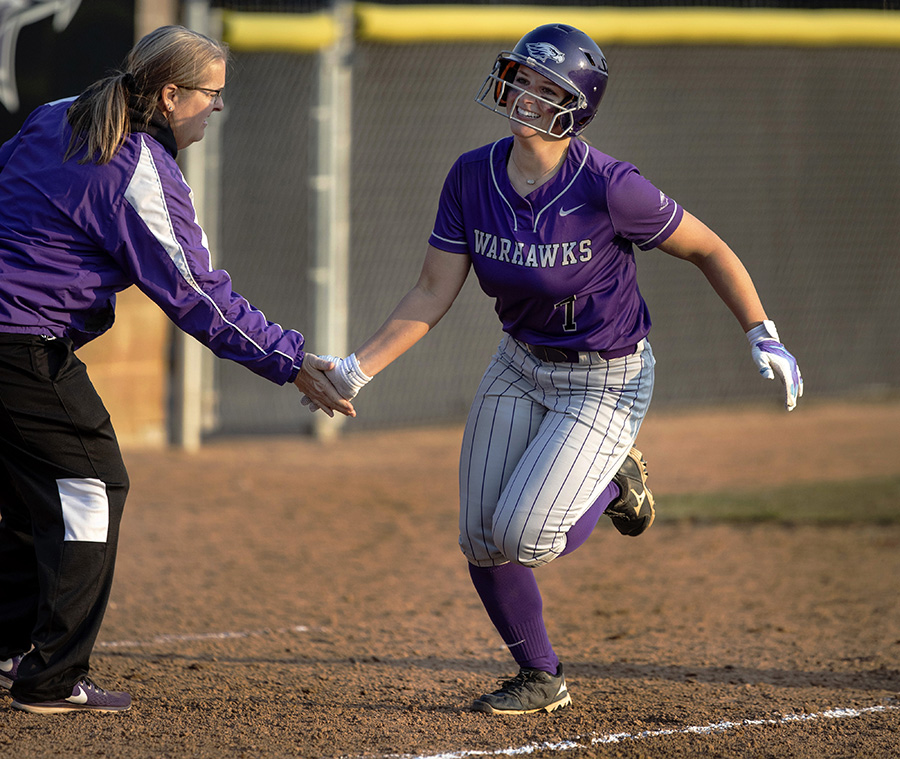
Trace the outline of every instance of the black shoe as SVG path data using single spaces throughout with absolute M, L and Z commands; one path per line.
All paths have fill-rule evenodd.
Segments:
M 474 711 L 492 714 L 506 714 L 510 715 L 527 714 L 543 711 L 549 713 L 567 706 L 572 702 L 568 693 L 563 672 L 563 666 L 561 662 L 554 676 L 542 670 L 522 667 L 516 676 L 503 682 L 500 689 L 490 694 L 483 695 L 474 702 L 472 707 Z
M 647 476 L 647 465 L 640 450 L 633 447 L 613 480 L 620 487 L 621 495 L 608 506 L 604 513 L 611 518 L 613 524 L 621 534 L 629 536 L 638 536 L 651 526 L 655 518 L 654 497 L 646 484 Z

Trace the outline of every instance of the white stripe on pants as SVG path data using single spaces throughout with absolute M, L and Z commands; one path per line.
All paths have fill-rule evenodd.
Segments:
M 648 341 L 641 341 L 635 354 L 607 361 L 596 356 L 579 364 L 542 362 L 515 340 L 505 335 L 480 384 L 466 423 L 460 458 L 460 546 L 470 563 L 480 566 L 496 566 L 510 561 L 533 567 L 549 563 L 565 549 L 567 533 L 611 481 L 633 445 L 650 402 L 654 379 L 654 357 Z

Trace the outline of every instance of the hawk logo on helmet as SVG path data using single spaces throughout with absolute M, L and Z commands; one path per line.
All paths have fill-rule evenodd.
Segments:
M 526 48 L 529 56 L 543 63 L 550 59 L 559 65 L 565 61 L 565 55 L 560 50 L 550 43 L 544 42 L 537 42 L 535 43 L 527 43 Z

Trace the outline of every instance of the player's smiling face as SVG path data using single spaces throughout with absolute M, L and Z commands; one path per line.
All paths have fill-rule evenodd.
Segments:
M 511 118 L 510 125 L 514 134 L 525 136 L 532 134 L 537 130 L 546 132 L 553 123 L 553 118 L 559 111 L 558 104 L 564 100 L 567 94 L 563 89 L 544 76 L 529 68 L 520 65 L 513 81 L 515 87 L 511 88 L 507 103 L 507 113 Z M 534 124 L 534 130 L 527 127 Z

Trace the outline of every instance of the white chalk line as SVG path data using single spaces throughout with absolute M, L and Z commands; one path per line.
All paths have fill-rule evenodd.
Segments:
M 522 746 L 490 750 L 462 750 L 430 755 L 393 754 L 371 757 L 367 759 L 465 759 L 472 757 L 518 756 L 539 752 L 560 752 L 605 744 L 613 744 L 639 740 L 680 735 L 721 733 L 736 728 L 759 726 L 772 726 L 823 719 L 837 719 L 861 716 L 867 714 L 900 710 L 900 707 L 880 705 L 866 708 L 838 708 L 811 714 L 788 714 L 779 718 L 763 719 L 748 719 L 737 721 L 724 721 L 705 725 L 644 731 L 636 733 L 617 733 L 602 735 L 594 734 L 564 741 L 535 743 Z
M 865 708 L 838 708 L 810 714 L 789 714 L 778 718 L 725 721 L 699 726 L 642 731 L 637 733 L 615 733 L 603 735 L 589 735 L 570 740 L 535 743 L 522 746 L 490 750 L 463 750 L 430 755 L 392 754 L 368 758 L 373 759 L 464 759 L 470 757 L 514 756 L 531 754 L 540 751 L 559 752 L 599 745 L 678 735 L 721 733 L 736 728 L 759 726 L 773 726 L 824 719 L 837 719 L 858 717 L 867 714 L 900 710 L 899 706 L 879 705 Z M 313 629 L 303 624 L 285 628 L 186 634 L 166 634 L 139 641 L 126 640 L 98 642 L 96 648 L 139 648 L 158 644 L 238 639 L 267 636 L 275 634 L 292 634 L 308 632 Z
M 108 649 L 121 648 L 138 648 L 168 643 L 178 643 L 217 640 L 244 639 L 254 637 L 260 637 L 278 634 L 309 632 L 312 628 L 302 625 L 296 625 L 287 628 L 240 631 L 202 633 L 192 634 L 168 634 L 160 635 L 144 640 L 127 640 L 98 642 L 95 647 Z

